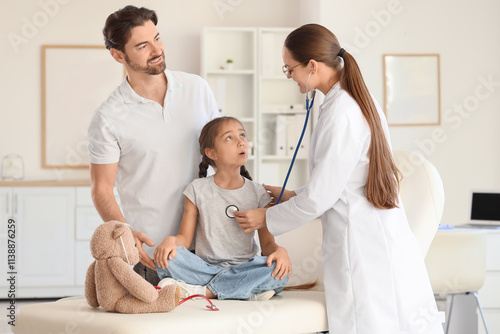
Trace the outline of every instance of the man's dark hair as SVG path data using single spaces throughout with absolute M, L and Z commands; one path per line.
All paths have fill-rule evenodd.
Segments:
M 106 21 L 103 31 L 105 45 L 108 50 L 114 48 L 123 52 L 126 44 L 129 40 L 131 36 L 131 30 L 136 27 L 144 25 L 146 21 L 151 20 L 156 26 L 158 21 L 155 11 L 143 7 L 139 8 L 134 6 L 129 5 L 109 15 Z

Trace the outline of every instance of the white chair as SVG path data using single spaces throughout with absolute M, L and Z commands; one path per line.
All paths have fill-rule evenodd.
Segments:
M 404 151 L 394 151 L 394 159 L 403 176 L 400 186 L 400 193 L 410 226 L 420 245 L 424 256 L 434 294 L 439 295 L 451 295 L 450 307 L 447 316 L 449 320 L 452 313 L 454 298 L 456 294 L 473 294 L 482 317 L 483 323 L 487 334 L 488 330 L 477 292 L 484 283 L 486 254 L 486 235 L 480 232 L 464 231 L 442 231 L 436 234 L 444 210 L 444 188 L 438 172 L 434 166 L 426 159 L 419 155 Z M 446 333 L 448 333 L 450 320 L 446 321 Z
M 426 258 L 426 264 L 434 293 L 443 296 L 450 296 L 449 310 L 448 312 L 445 333 L 449 332 L 455 296 L 461 294 L 473 294 L 475 300 L 481 316 L 486 333 L 489 333 L 487 325 L 477 292 L 484 284 L 486 269 L 486 239 L 487 235 L 482 231 L 466 229 L 456 229 L 452 230 L 443 230 L 438 232 L 430 248 Z
M 400 183 L 400 194 L 406 213 L 410 227 L 416 238 L 421 248 L 423 255 L 425 256 L 439 226 L 443 214 L 444 204 L 444 190 L 442 181 L 437 170 L 428 160 L 417 154 L 405 151 L 395 151 L 393 153 L 395 162 L 402 175 L 402 180 Z

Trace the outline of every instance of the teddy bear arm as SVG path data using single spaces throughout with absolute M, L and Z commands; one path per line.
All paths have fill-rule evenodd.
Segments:
M 97 297 L 96 285 L 95 280 L 95 270 L 96 262 L 94 261 L 89 267 L 86 274 L 85 287 L 85 296 L 87 301 L 90 306 L 95 308 L 99 307 L 99 303 Z
M 158 297 L 158 293 L 156 289 L 148 282 L 138 274 L 126 263 L 120 258 L 114 257 L 116 258 L 108 258 L 108 266 L 110 270 L 117 280 L 127 289 L 130 294 L 139 299 L 145 302 L 151 302 L 155 301 Z

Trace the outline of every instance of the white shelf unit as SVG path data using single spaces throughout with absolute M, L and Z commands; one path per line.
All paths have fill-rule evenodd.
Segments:
M 255 181 L 272 185 L 281 185 L 285 178 L 293 153 L 293 149 L 298 141 L 305 116 L 305 100 L 294 80 L 288 80 L 282 72 L 282 47 L 286 37 L 294 28 L 270 28 L 248 27 L 244 28 L 208 27 L 203 30 L 201 63 L 202 75 L 211 86 L 222 114 L 236 117 L 242 121 L 248 133 L 249 140 L 253 142 L 254 149 L 247 166 Z M 288 189 L 294 189 L 305 184 L 307 180 L 307 158 L 308 146 L 300 150 L 287 186 Z M 226 59 L 231 59 L 235 62 L 232 70 L 224 69 Z M 310 122 L 304 143 L 308 144 L 311 131 Z M 284 144 L 283 151 L 279 152 L 278 148 L 279 144 Z
M 232 116 L 238 118 L 246 129 L 249 141 L 255 145 L 257 126 L 256 106 L 257 64 L 256 52 L 257 48 L 257 32 L 255 28 L 246 28 L 208 27 L 204 29 L 202 39 L 201 74 L 207 81 L 212 89 L 222 116 Z M 258 172 L 256 164 L 257 159 L 254 153 L 250 152 L 250 157 L 246 166 L 253 178 L 257 180 Z M 226 59 L 230 59 L 234 61 L 232 70 L 227 68 Z

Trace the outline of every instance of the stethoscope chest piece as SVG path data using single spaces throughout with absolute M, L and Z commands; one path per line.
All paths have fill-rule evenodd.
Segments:
M 225 212 L 226 216 L 230 218 L 235 218 L 234 213 L 234 211 L 239 211 L 238 207 L 234 205 L 230 205 L 226 208 Z

